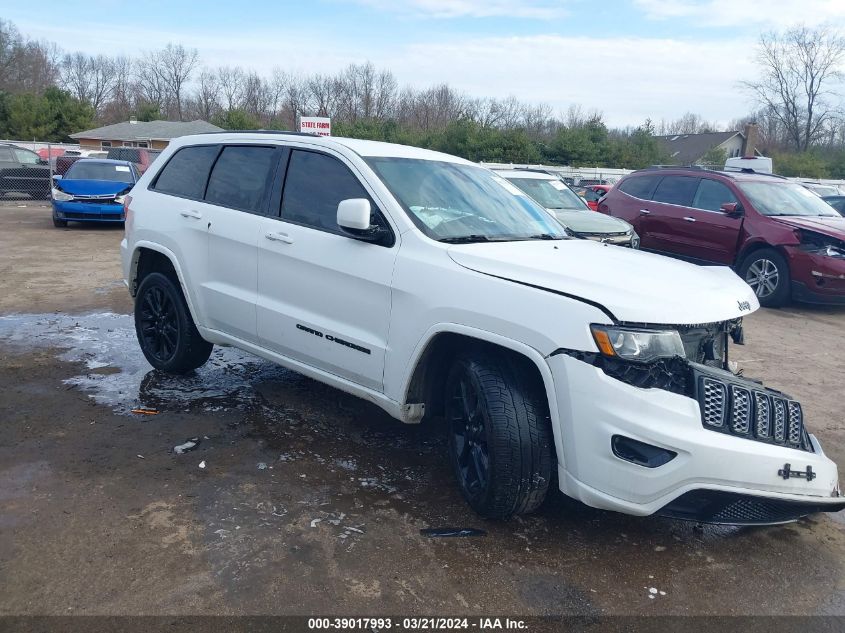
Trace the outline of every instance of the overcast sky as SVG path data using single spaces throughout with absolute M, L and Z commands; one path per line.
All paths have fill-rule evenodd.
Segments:
M 43 1 L 8 3 L 2 14 L 28 36 L 52 40 L 67 51 L 133 55 L 173 42 L 197 48 L 205 66 L 239 65 L 269 74 L 275 65 L 290 71 L 334 73 L 348 63 L 367 61 L 392 70 L 401 83 L 420 87 L 444 81 L 473 95 L 503 97 L 512 94 L 527 102 L 545 102 L 562 111 L 572 103 L 601 110 L 610 126 L 638 125 L 648 117 L 654 120 L 677 118 L 689 110 L 721 124 L 748 113 L 751 104 L 737 82 L 754 76 L 754 48 L 760 32 L 799 24 L 845 26 L 845 0 L 382 0 L 312 0 L 291 2 L 260 0 L 245 2 L 88 0 L 84 3 Z

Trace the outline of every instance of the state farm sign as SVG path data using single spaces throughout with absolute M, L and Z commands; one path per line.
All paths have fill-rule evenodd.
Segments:
M 331 119 L 327 117 L 300 117 L 300 132 L 316 134 L 323 136 L 331 136 Z

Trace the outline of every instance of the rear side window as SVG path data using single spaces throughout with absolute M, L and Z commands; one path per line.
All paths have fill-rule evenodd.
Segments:
M 639 176 L 635 177 L 629 177 L 617 186 L 622 191 L 627 194 L 634 197 L 646 200 L 650 200 L 654 191 L 659 178 L 656 176 Z
M 702 179 L 698 187 L 692 206 L 696 208 L 714 211 L 720 211 L 723 204 L 728 203 L 736 203 L 738 200 L 730 189 L 724 184 L 714 180 L 706 179 Z
M 276 161 L 276 153 L 273 148 L 257 146 L 227 146 L 223 150 L 212 171 L 205 196 L 205 201 L 209 203 L 259 213 L 266 209 L 266 193 Z
M 681 176 L 668 176 L 663 178 L 655 190 L 652 199 L 657 202 L 660 202 L 682 206 L 692 206 L 692 202 L 700 181 L 700 178 Z
M 167 163 L 157 177 L 153 189 L 156 191 L 199 200 L 203 197 L 210 170 L 219 150 L 219 146 L 196 146 L 183 148 L 177 151 Z
M 312 152 L 294 150 L 291 156 L 285 181 L 281 211 L 281 219 L 287 221 L 334 233 L 341 233 L 336 221 L 337 207 L 340 201 L 351 198 L 371 198 L 358 180 L 344 164 L 329 156 Z
M 7 147 L 0 147 L 0 161 L 9 162 L 17 162 L 11 150 Z

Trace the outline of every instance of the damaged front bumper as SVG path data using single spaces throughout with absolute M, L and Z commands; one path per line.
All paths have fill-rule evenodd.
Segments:
M 817 511 L 837 511 L 845 507 L 845 498 L 840 497 L 837 467 L 823 452 L 817 440 L 803 429 L 803 414 L 799 433 L 790 438 L 789 397 L 719 370 L 688 364 L 690 378 L 665 388 L 635 387 L 607 374 L 603 369 L 564 352 L 548 357 L 558 396 L 559 470 L 561 491 L 594 507 L 637 515 L 663 514 L 696 520 L 736 524 L 759 524 L 782 523 Z M 758 392 L 764 393 L 772 409 L 776 400 L 783 400 L 785 416 L 782 439 L 775 437 L 774 416 L 770 417 L 769 436 L 758 438 L 753 403 L 750 407 L 747 432 L 742 421 L 737 432 L 733 429 L 734 411 L 728 404 L 717 414 L 725 426 L 718 428 L 705 423 L 706 409 L 696 394 L 701 376 L 714 376 L 722 381 L 729 404 L 734 386 L 748 389 L 750 399 Z

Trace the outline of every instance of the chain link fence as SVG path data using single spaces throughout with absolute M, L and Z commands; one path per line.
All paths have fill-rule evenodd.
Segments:
M 143 147 L 118 146 L 112 147 L 91 148 L 78 145 L 32 141 L 0 140 L 0 203 L 18 203 L 32 201 L 50 202 L 55 176 L 64 177 L 75 161 L 88 158 L 106 158 L 131 162 L 135 164 L 139 173 L 143 173 L 162 151 Z

